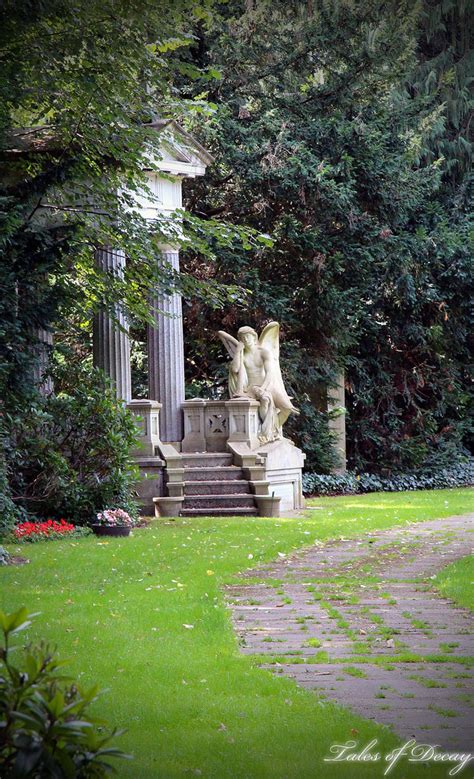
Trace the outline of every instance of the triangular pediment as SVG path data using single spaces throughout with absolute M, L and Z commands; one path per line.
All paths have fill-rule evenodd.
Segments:
M 207 165 L 214 161 L 209 152 L 201 146 L 197 140 L 173 120 L 159 120 L 147 126 L 153 131 L 159 133 L 159 153 L 150 152 L 150 167 L 172 174 L 188 176 L 204 175 Z

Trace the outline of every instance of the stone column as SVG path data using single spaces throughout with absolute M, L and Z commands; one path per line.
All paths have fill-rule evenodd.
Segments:
M 182 319 L 182 303 L 180 294 L 174 293 L 170 295 L 154 295 L 150 301 L 152 314 L 155 324 L 148 327 L 148 368 L 149 398 L 158 401 L 163 405 L 160 414 L 160 425 L 162 442 L 177 443 L 182 442 L 183 430 L 182 405 L 185 399 L 183 324 Z M 163 259 L 179 272 L 179 251 L 166 249 L 163 253 Z
M 335 415 L 329 421 L 329 430 L 335 435 L 335 446 L 339 461 L 338 466 L 333 469 L 333 473 L 345 473 L 346 469 L 346 421 L 345 417 L 346 413 L 345 404 L 345 381 L 344 372 L 338 376 L 336 388 L 328 389 L 327 396 L 327 410 Z
M 39 385 L 39 390 L 42 395 L 47 396 L 53 392 L 53 383 L 51 377 L 46 375 L 49 368 L 49 362 L 53 344 L 53 335 L 51 331 L 41 328 L 36 333 L 37 339 L 37 343 L 35 347 L 36 357 L 36 361 L 33 370 L 33 377 L 34 383 Z
M 100 368 L 109 376 L 115 387 L 117 396 L 127 402 L 131 400 L 130 345 L 128 331 L 128 322 L 124 314 L 117 305 L 116 316 L 119 326 L 111 320 L 106 311 L 100 311 L 94 316 L 93 331 L 93 365 Z M 100 268 L 115 276 L 122 276 L 125 263 L 125 256 L 122 250 L 104 248 L 96 252 L 96 261 Z

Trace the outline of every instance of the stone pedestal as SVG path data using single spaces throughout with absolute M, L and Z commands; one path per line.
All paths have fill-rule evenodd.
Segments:
M 228 416 L 228 443 L 246 444 L 252 450 L 256 449 L 259 443 L 258 438 L 259 419 L 258 414 L 259 405 L 258 401 L 246 398 L 234 398 L 225 402 L 225 406 Z
M 160 436 L 159 417 L 161 406 L 157 401 L 147 400 L 133 400 L 127 403 L 127 408 L 135 417 L 135 422 L 140 435 L 139 442 L 139 446 L 131 452 L 132 456 L 139 457 L 151 457 L 158 456 L 159 452 Z
M 131 398 L 130 346 L 127 319 L 118 305 L 115 314 L 118 323 L 113 322 L 105 311 L 98 312 L 94 317 L 93 330 L 93 358 L 94 366 L 101 368 L 110 378 L 116 390 L 117 397 L 128 402 Z M 109 248 L 105 248 L 96 252 L 96 261 L 100 268 L 114 276 L 122 277 L 125 265 L 125 256 L 122 250 L 116 250 Z
M 206 452 L 205 426 L 204 417 L 206 400 L 196 398 L 184 402 L 182 405 L 184 417 L 184 437 L 182 442 L 181 451 L 185 453 L 202 452 Z
M 155 518 L 168 517 L 178 518 L 180 515 L 183 503 L 183 497 L 158 497 L 154 499 Z
M 164 442 L 176 443 L 181 442 L 183 435 L 182 405 L 185 399 L 184 368 L 184 351 L 181 296 L 177 293 L 169 295 L 156 295 L 150 301 L 152 315 L 156 324 L 148 327 L 148 365 L 149 397 L 162 403 L 161 417 L 161 437 Z M 179 253 L 173 249 L 163 252 L 163 259 L 179 272 Z
M 133 400 L 127 403 L 127 409 L 135 416 L 135 422 L 139 435 L 138 447 L 131 453 L 139 470 L 140 478 L 135 487 L 139 501 L 141 513 L 149 516 L 154 514 L 155 509 L 154 498 L 164 494 L 164 486 L 165 460 L 161 458 L 159 418 L 161 406 L 158 402 L 147 400 Z
M 333 473 L 345 473 L 346 469 L 346 420 L 345 397 L 345 378 L 343 372 L 338 378 L 338 382 L 335 388 L 328 389 L 327 396 L 327 409 L 331 416 L 328 425 L 335 438 L 335 447 L 339 461 L 338 466 L 333 469 Z

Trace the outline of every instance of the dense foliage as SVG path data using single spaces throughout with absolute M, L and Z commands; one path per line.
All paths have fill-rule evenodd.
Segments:
M 17 633 L 30 625 L 27 611 L 24 607 L 11 615 L 0 611 L 0 628 L 3 640 L 0 650 L 0 761 L 2 777 L 35 777 L 56 777 L 62 779 L 69 777 L 105 777 L 113 771 L 109 759 L 129 757 L 109 743 L 118 732 L 104 733 L 104 722 L 95 718 L 87 710 L 99 695 L 96 686 L 86 691 L 62 672 L 62 664 L 45 644 L 27 647 L 19 653 L 20 647 L 10 645 Z
M 43 340 L 54 330 L 58 348 L 67 365 L 90 361 L 92 315 L 103 307 L 114 317 L 118 309 L 141 321 L 147 321 L 149 288 L 169 290 L 178 285 L 191 295 L 203 296 L 220 306 L 229 292 L 217 284 L 204 284 L 185 273 L 178 279 L 160 259 L 160 248 L 174 230 L 174 240 L 199 246 L 203 256 L 212 257 L 216 246 L 253 241 L 249 233 L 226 228 L 219 222 L 184 216 L 179 228 L 159 218 L 146 223 L 135 206 L 145 182 L 144 169 L 150 152 L 158 154 L 159 132 L 146 126 L 158 117 L 184 117 L 188 112 L 208 110 L 202 100 L 182 100 L 173 88 L 174 72 L 182 66 L 175 52 L 191 43 L 190 28 L 199 20 L 208 24 L 208 0 L 200 2 L 144 0 L 130 4 L 122 0 L 80 0 L 72 4 L 64 0 L 18 3 L 7 0 L 0 10 L 0 173 L 0 398 L 2 403 L 0 477 L 5 512 L 0 522 L 7 526 L 17 514 L 18 501 L 42 500 L 44 509 L 64 503 L 50 497 L 67 486 L 71 491 L 68 517 L 74 510 L 105 508 L 80 494 L 85 476 L 75 470 L 74 456 L 52 463 L 58 448 L 46 436 L 58 433 L 50 413 L 58 411 L 63 427 L 83 423 L 83 438 L 92 433 L 97 448 L 99 439 L 82 413 L 66 422 L 66 401 L 52 398 L 44 407 L 34 383 L 35 367 L 44 356 Z M 128 260 L 123 274 L 106 273 L 95 264 L 95 251 L 104 245 L 124 251 Z M 100 443 L 104 454 L 114 441 Z M 11 445 L 13 438 L 21 450 L 15 454 Z M 97 484 L 103 485 L 102 472 L 97 473 Z M 40 497 L 39 483 L 48 497 Z
M 106 507 L 118 504 L 136 516 L 137 508 L 132 499 L 133 485 L 138 475 L 129 457 L 130 449 L 136 441 L 136 429 L 132 417 L 117 399 L 113 390 L 106 384 L 100 372 L 85 368 L 78 372 L 69 367 L 55 373 L 59 384 L 61 374 L 67 373 L 68 383 L 63 382 L 63 392 L 38 398 L 30 406 L 28 414 L 6 421 L 14 433 L 4 441 L 11 468 L 10 479 L 10 492 L 19 516 L 32 516 L 65 518 L 76 524 L 85 524 L 93 521 L 97 512 Z
M 469 27 L 467 6 L 460 2 L 414 4 L 410 2 L 321 2 L 227 3 L 210 35 L 202 29 L 193 56 L 198 65 L 219 67 L 223 79 L 208 92 L 218 109 L 205 123 L 205 141 L 218 161 L 205 181 L 196 185 L 192 206 L 202 215 L 222 215 L 270 234 L 274 246 L 250 253 L 221 251 L 216 264 L 199 265 L 199 259 L 189 254 L 188 269 L 229 281 L 237 279 L 252 291 L 248 303 L 226 308 L 224 317 L 197 301 L 188 309 L 189 377 L 198 387 L 215 386 L 216 364 L 223 358 L 218 345 L 208 349 L 209 334 L 223 324 L 230 330 L 248 321 L 256 326 L 274 318 L 283 321 L 283 364 L 290 365 L 285 378 L 304 412 L 291 430 L 308 454 L 307 466 L 319 470 L 328 469 L 327 440 L 324 436 L 324 391 L 342 367 L 346 375 L 349 465 L 361 469 L 402 470 L 445 463 L 468 444 L 468 302 L 472 280 L 469 244 L 468 141 L 467 86 L 471 70 L 465 29 Z

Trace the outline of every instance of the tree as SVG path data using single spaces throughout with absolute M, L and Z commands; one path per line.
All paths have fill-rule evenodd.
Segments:
M 150 288 L 169 290 L 178 285 L 190 295 L 204 295 L 218 304 L 229 294 L 219 284 L 204 284 L 183 273 L 178 279 L 165 264 L 157 262 L 166 231 L 162 222 L 146 223 L 135 209 L 135 197 L 146 183 L 143 170 L 151 150 L 157 153 L 158 137 L 147 126 L 156 116 L 182 118 L 194 111 L 206 113 L 205 100 L 183 100 L 173 87 L 174 73 L 183 66 L 177 52 L 192 41 L 190 30 L 194 21 L 209 25 L 211 4 L 205 0 L 196 3 L 143 0 L 131 4 L 122 0 L 68 2 L 64 0 L 15 3 L 7 0 L 1 9 L 0 56 L 2 62 L 0 132 L 2 172 L 0 191 L 1 226 L 0 393 L 3 403 L 4 474 L 8 477 L 18 429 L 39 398 L 32 381 L 32 365 L 37 357 L 38 333 L 61 323 L 60 351 L 77 341 L 63 332 L 89 333 L 92 314 L 102 305 L 113 317 L 117 301 L 125 311 L 143 321 L 148 317 L 147 299 Z M 216 221 L 205 222 L 186 214 L 180 241 L 191 241 L 211 258 L 216 246 L 232 244 L 240 233 Z M 102 273 L 94 262 L 94 250 L 104 245 L 123 249 L 129 260 L 123 277 Z M 251 240 L 249 231 L 240 231 L 246 244 Z
M 240 281 L 252 291 L 247 305 L 227 307 L 223 325 L 233 327 L 250 317 L 255 325 L 274 318 L 283 321 L 285 339 L 299 355 L 286 378 L 304 412 L 293 429 L 308 456 L 309 468 L 328 469 L 327 444 L 323 418 L 313 409 L 321 384 L 328 386 L 339 368 L 345 366 L 348 407 L 349 463 L 355 468 L 399 470 L 433 464 L 462 450 L 466 429 L 467 382 L 464 370 L 469 256 L 454 205 L 441 197 L 447 165 L 432 145 L 430 153 L 423 153 L 438 121 L 438 143 L 444 142 L 439 125 L 445 91 L 430 96 L 428 103 L 407 92 L 406 85 L 421 66 L 424 9 L 410 3 L 372 1 L 361 5 L 342 2 L 225 4 L 218 29 L 200 31 L 199 43 L 192 51 L 194 65 L 220 69 L 223 78 L 206 93 L 219 108 L 205 123 L 203 137 L 218 161 L 212 180 L 197 184 L 191 207 L 204 216 L 221 216 L 270 234 L 274 244 L 249 253 L 221 251 L 216 263 L 204 265 L 202 275 Z M 198 301 L 188 311 L 188 331 L 195 334 L 189 351 L 200 356 L 188 369 L 197 386 L 212 384 L 220 354 L 200 347 L 222 320 Z M 189 255 L 188 270 L 199 266 L 199 258 Z

